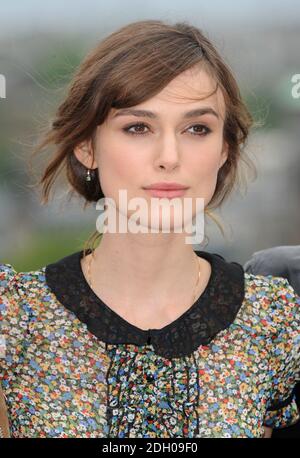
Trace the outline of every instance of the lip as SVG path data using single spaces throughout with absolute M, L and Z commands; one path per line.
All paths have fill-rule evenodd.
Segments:
M 188 187 L 180 184 L 181 183 L 169 182 L 161 182 L 157 183 L 154 183 L 148 186 L 144 187 L 144 189 L 149 190 L 162 190 L 166 191 L 184 190 L 188 189 Z
M 149 188 L 151 189 L 146 189 L 144 190 L 152 196 L 152 197 L 156 197 L 163 198 L 163 197 L 168 198 L 180 197 L 184 195 L 186 191 L 186 188 L 184 189 L 162 190 L 164 189 L 155 189 Z

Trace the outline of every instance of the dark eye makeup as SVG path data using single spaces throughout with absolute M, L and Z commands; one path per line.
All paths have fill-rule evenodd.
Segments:
M 139 136 L 148 134 L 148 132 L 140 132 L 142 131 L 136 132 L 131 131 L 129 130 L 137 126 L 138 128 L 149 127 L 144 123 L 135 123 L 121 129 L 126 133 L 130 135 L 137 135 Z M 210 128 L 203 124 L 197 123 L 199 124 L 194 124 L 187 129 L 186 130 L 197 127 L 197 128 L 201 127 L 202 133 L 191 133 L 191 135 L 202 136 L 200 137 L 205 136 L 212 132 Z

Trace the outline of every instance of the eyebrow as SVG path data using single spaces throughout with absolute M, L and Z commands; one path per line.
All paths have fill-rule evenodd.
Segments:
M 138 109 L 124 108 L 126 109 L 121 109 L 114 114 L 113 118 L 120 116 L 131 115 L 139 117 L 145 117 L 153 119 L 158 119 L 159 117 L 157 114 L 151 111 Z M 209 107 L 204 107 L 202 108 L 198 108 L 184 113 L 183 118 L 186 119 L 196 116 L 201 116 L 207 114 L 211 114 L 213 115 L 219 119 L 219 115 L 218 114 L 213 108 Z

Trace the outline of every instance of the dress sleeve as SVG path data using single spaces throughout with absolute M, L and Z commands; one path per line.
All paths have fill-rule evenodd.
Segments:
M 18 274 L 10 264 L 0 264 L 0 382 L 8 378 L 11 373 L 15 372 L 22 358 L 22 354 L 26 346 L 26 339 L 30 313 L 28 307 L 22 296 L 22 285 L 18 278 Z
M 273 315 L 272 319 L 274 328 L 276 328 L 276 332 L 272 335 L 272 352 L 270 362 L 270 374 L 272 381 L 271 397 L 268 404 L 264 420 L 264 425 L 273 428 L 282 428 L 290 426 L 296 423 L 300 418 L 300 413 L 296 401 L 295 387 L 300 381 L 300 298 L 289 283 L 287 279 L 280 277 L 273 277 L 272 310 Z

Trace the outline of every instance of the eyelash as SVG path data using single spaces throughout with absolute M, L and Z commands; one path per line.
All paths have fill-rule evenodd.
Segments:
M 122 129 L 124 131 L 130 135 L 137 135 L 135 136 L 147 135 L 148 132 L 138 133 L 129 131 L 130 128 L 138 126 L 143 126 L 148 127 L 146 124 L 142 123 L 136 123 Z M 211 131 L 211 129 L 204 125 L 200 124 L 195 124 L 191 126 L 188 129 L 192 127 L 199 126 L 205 129 L 205 133 L 199 134 L 192 133 L 192 135 L 200 136 L 204 136 L 208 135 Z

